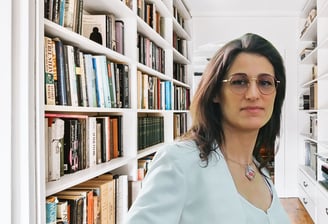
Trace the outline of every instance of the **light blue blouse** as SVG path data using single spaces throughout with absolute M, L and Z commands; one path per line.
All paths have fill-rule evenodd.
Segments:
M 208 166 L 204 166 L 200 160 L 199 155 L 199 151 L 196 145 L 193 141 L 183 141 L 167 145 L 157 152 L 151 164 L 148 172 L 143 182 L 143 186 L 137 198 L 128 213 L 125 224 L 236 224 L 289 224 L 290 221 L 278 198 L 275 190 L 271 181 L 269 181 L 272 190 L 273 198 L 270 208 L 265 212 L 251 204 L 239 194 L 235 186 L 231 175 L 223 156 L 219 150 L 210 157 Z

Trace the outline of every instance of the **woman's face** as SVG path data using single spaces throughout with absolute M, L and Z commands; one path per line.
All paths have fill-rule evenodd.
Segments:
M 274 69 L 271 63 L 263 56 L 251 53 L 240 53 L 235 59 L 227 73 L 226 78 L 228 81 L 232 74 L 240 73 L 245 74 L 245 78 L 249 80 L 249 84 L 244 93 L 240 93 L 233 92 L 229 82 L 222 83 L 223 85 L 221 94 L 214 99 L 214 102 L 220 103 L 223 117 L 223 128 L 231 128 L 235 130 L 246 131 L 251 131 L 258 130 L 268 122 L 272 114 L 276 94 L 276 90 L 269 94 L 262 94 L 258 88 L 255 79 L 261 74 L 268 74 L 274 76 Z

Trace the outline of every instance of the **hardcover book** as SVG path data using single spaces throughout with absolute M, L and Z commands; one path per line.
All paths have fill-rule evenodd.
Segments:
M 96 42 L 101 45 L 113 50 L 116 50 L 115 31 L 115 16 L 111 14 L 100 14 L 96 15 L 85 14 L 83 17 L 82 35 L 87 38 Z
M 45 36 L 44 39 L 44 50 L 45 50 L 44 54 L 45 78 L 44 76 L 45 84 L 45 101 L 46 105 L 54 105 L 56 104 L 56 100 L 55 95 L 56 95 L 55 90 L 55 77 L 57 76 L 56 72 L 55 53 L 55 45 L 54 41 L 50 38 Z

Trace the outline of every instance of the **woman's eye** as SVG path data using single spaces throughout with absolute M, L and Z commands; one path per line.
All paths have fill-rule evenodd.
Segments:
M 241 86 L 248 85 L 248 80 L 246 79 L 235 79 L 237 80 L 232 80 L 231 84 L 233 85 L 237 85 Z
M 262 86 L 272 86 L 273 84 L 273 82 L 269 80 L 259 80 L 259 84 Z

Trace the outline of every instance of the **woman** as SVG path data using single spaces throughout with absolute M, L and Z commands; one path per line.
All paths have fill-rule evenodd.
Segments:
M 128 213 L 127 224 L 218 224 L 222 223 L 231 224 L 237 224 L 250 223 L 254 224 L 277 223 L 282 224 L 290 222 L 286 213 L 281 205 L 271 180 L 265 168 L 267 161 L 262 157 L 263 153 L 272 157 L 274 154 L 276 137 L 279 135 L 281 110 L 285 94 L 285 70 L 282 58 L 273 45 L 261 36 L 254 34 L 246 34 L 241 37 L 226 44 L 213 56 L 204 72 L 191 104 L 192 127 L 182 139 L 164 147 L 158 151 L 151 165 L 143 184 L 143 188 Z

